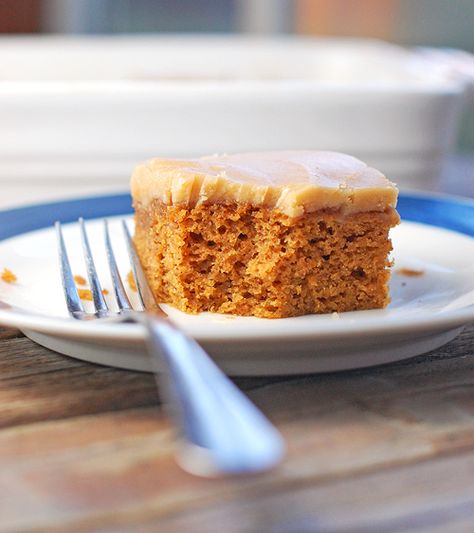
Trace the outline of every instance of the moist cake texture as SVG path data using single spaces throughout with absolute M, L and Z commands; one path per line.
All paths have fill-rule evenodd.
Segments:
M 397 188 L 380 173 L 354 157 L 333 152 L 294 151 L 228 155 L 189 160 L 154 159 L 138 166 L 133 173 L 131 184 L 136 226 L 134 241 L 146 275 L 157 301 L 170 304 L 185 312 L 195 313 L 205 311 L 272 318 L 385 307 L 389 301 L 388 286 L 391 243 L 388 237 L 389 229 L 400 221 L 396 210 Z

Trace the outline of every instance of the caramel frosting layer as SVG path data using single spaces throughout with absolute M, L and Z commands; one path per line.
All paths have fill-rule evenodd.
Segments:
M 134 201 L 144 206 L 157 199 L 168 205 L 185 205 L 190 207 L 204 203 L 229 202 L 249 203 L 256 206 L 264 206 L 277 209 L 291 217 L 301 216 L 305 213 L 323 209 L 338 209 L 345 213 L 383 211 L 396 206 L 398 190 L 382 173 L 351 156 L 336 152 L 320 151 L 280 151 L 276 152 L 246 153 L 230 155 L 217 155 L 195 159 L 152 159 L 138 166 L 132 175 L 131 188 Z

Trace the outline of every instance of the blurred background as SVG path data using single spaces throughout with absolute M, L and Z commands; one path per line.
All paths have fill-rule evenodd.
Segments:
M 443 191 L 474 196 L 474 55 L 474 0 L 0 0 L 0 183 L 3 191 L 0 206 L 127 189 L 130 172 L 138 161 L 154 156 L 187 157 L 219 152 L 277 149 L 321 149 L 347 151 L 381 170 L 403 187 Z M 408 56 L 419 56 L 418 46 L 464 50 L 472 81 L 455 96 L 449 87 L 451 71 L 441 91 L 430 83 L 422 67 L 413 69 Z M 359 49 L 356 41 L 340 41 L 339 37 L 385 41 L 403 47 L 394 49 L 374 42 Z M 327 38 L 345 43 L 345 50 L 334 48 Z M 222 40 L 201 42 L 203 36 L 213 36 Z M 199 41 L 189 41 L 189 34 L 199 36 Z M 288 78 L 294 85 L 280 83 Z
M 152 32 L 204 32 L 223 33 L 238 32 L 264 35 L 285 33 L 322 36 L 374 37 L 407 46 L 436 46 L 460 48 L 474 53 L 474 0 L 178 0 L 0 0 L 0 33 L 46 33 L 101 34 Z M 474 110 L 470 105 L 463 118 L 458 143 L 460 151 L 471 151 L 474 147 Z

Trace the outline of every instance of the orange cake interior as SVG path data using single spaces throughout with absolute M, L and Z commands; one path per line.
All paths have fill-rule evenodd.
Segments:
M 168 303 L 185 312 L 194 313 L 205 311 L 271 318 L 278 318 L 309 314 L 380 308 L 388 305 L 389 255 L 391 248 L 388 231 L 400 221 L 396 211 L 397 189 L 381 173 L 350 156 L 332 152 L 301 151 L 256 153 L 216 156 L 192 160 L 153 159 L 137 167 L 131 180 L 136 224 L 134 241 L 147 278 L 158 302 Z

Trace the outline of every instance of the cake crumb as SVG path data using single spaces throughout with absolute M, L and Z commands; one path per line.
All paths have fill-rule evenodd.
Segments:
M 340 317 L 339 313 L 335 312 L 332 312 L 331 314 L 331 318 L 334 319 L 340 319 Z
M 14 283 L 17 281 L 17 277 L 12 271 L 5 267 L 1 275 L 1 279 L 7 283 Z
M 407 268 L 400 268 L 396 270 L 397 274 L 404 276 L 411 277 L 419 277 L 425 274 L 423 270 L 418 270 Z
M 93 297 L 92 293 L 90 289 L 78 289 L 78 294 L 81 300 L 89 301 L 93 301 Z M 102 292 L 103 295 L 108 295 L 109 293 L 108 289 L 103 289 Z
M 128 274 L 127 275 L 127 280 L 130 288 L 135 292 L 137 292 L 137 288 L 135 279 L 132 271 L 130 270 Z
M 74 278 L 75 283 L 78 285 L 84 286 L 87 283 L 85 278 L 83 276 L 79 275 L 75 275 Z
M 78 289 L 78 294 L 80 299 L 82 300 L 91 301 L 93 300 L 92 293 L 89 289 Z

